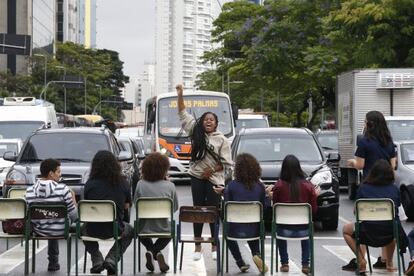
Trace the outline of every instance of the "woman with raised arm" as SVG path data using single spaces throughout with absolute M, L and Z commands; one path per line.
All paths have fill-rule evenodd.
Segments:
M 186 111 L 183 96 L 183 87 L 180 83 L 176 88 L 178 99 L 178 114 L 183 128 L 190 136 L 192 148 L 189 173 L 191 178 L 191 186 L 193 202 L 194 206 L 219 206 L 219 197 L 213 189 L 213 185 L 224 185 L 225 178 L 224 173 L 225 168 L 232 165 L 230 144 L 227 138 L 221 132 L 217 131 L 218 122 L 218 118 L 216 114 L 211 112 L 206 112 L 199 118 L 195 118 Z M 196 243 L 193 258 L 195 260 L 201 260 L 201 243 Z M 194 224 L 194 237 L 201 237 L 203 224 Z M 214 261 L 217 258 L 216 245 L 212 245 L 212 257 Z M 211 235 L 214 237 L 214 224 L 210 224 Z

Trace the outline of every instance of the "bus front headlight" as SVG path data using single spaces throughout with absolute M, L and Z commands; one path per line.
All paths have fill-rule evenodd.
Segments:
M 175 157 L 172 152 L 165 148 L 160 144 L 159 146 L 160 148 L 160 153 L 167 156 L 171 158 L 175 158 Z

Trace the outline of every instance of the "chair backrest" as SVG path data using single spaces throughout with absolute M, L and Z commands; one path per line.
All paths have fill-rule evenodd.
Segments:
M 262 221 L 263 217 L 263 208 L 262 204 L 258 201 L 229 201 L 225 203 L 224 210 L 224 214 L 225 222 L 236 223 L 258 223 Z
M 136 219 L 155 219 L 168 218 L 172 219 L 173 213 L 173 202 L 170 198 L 166 197 L 142 197 L 138 198 L 135 204 L 136 208 Z
M 375 199 L 358 199 L 355 204 L 356 220 L 359 221 L 389 221 L 395 219 L 395 213 L 394 204 L 392 200 L 388 198 L 377 198 Z
M 179 216 L 179 221 L 181 222 L 194 223 L 213 223 L 217 222 L 218 218 L 218 211 L 217 207 L 213 206 L 182 206 L 180 207 Z
M 273 205 L 273 219 L 274 223 L 279 224 L 292 225 L 309 224 L 312 220 L 312 211 L 310 204 L 306 203 L 277 203 Z
M 3 221 L 9 219 L 24 219 L 26 216 L 26 202 L 24 199 L 20 198 L 1 198 L 0 201 L 0 221 Z
M 8 190 L 8 193 L 7 197 L 10 198 L 25 198 L 26 192 L 26 188 L 12 188 Z
M 116 219 L 116 206 L 114 202 L 110 200 L 81 200 L 78 202 L 78 206 L 79 222 L 114 222 Z
M 35 202 L 29 205 L 28 219 L 31 220 L 36 220 L 63 219 L 67 220 L 67 207 L 66 205 L 59 202 Z

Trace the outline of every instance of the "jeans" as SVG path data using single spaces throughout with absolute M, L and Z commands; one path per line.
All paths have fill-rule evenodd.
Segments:
M 228 240 L 227 242 L 229 250 L 237 263 L 241 261 L 243 259 L 242 258 L 239 247 L 237 241 L 232 240 Z M 260 240 L 251 240 L 253 241 L 248 241 L 248 244 L 250 249 L 253 256 L 256 255 L 260 256 L 259 241 Z
M 120 252 L 120 256 L 124 253 L 130 244 L 133 238 L 134 233 L 133 232 L 133 227 L 128 223 L 124 223 L 124 228 L 122 234 L 121 232 L 121 237 L 118 241 Z M 93 266 L 98 265 L 104 262 L 102 254 L 99 249 L 99 245 L 98 242 L 90 241 L 83 241 L 86 250 L 91 256 Z M 115 265 L 119 260 L 119 258 L 116 258 L 116 247 L 114 242 L 114 244 L 108 253 L 105 259 L 105 262 L 109 262 Z
M 140 242 L 144 245 L 147 250 L 151 252 L 154 258 L 156 258 L 156 255 L 168 245 L 171 240 L 171 238 L 158 238 L 154 244 L 153 241 L 151 238 L 140 238 Z
M 289 238 L 308 236 L 308 230 L 294 230 L 286 229 L 282 227 L 278 227 L 277 232 L 278 235 L 280 236 L 291 237 Z M 288 241 L 284 240 L 277 239 L 277 245 L 278 245 L 281 262 L 283 264 L 287 264 L 289 263 L 289 259 L 287 249 L 287 242 Z M 301 240 L 302 258 L 301 262 L 302 266 L 307 265 L 309 265 L 310 249 L 310 244 L 309 239 L 305 240 Z
M 54 264 L 60 263 L 59 262 L 59 247 L 58 240 L 48 240 L 48 257 L 49 263 Z
M 413 258 L 414 258 L 414 229 L 412 229 L 407 236 L 408 238 L 409 247 L 410 257 Z
M 207 180 L 199 179 L 191 176 L 191 187 L 193 202 L 193 206 L 218 206 L 220 201 L 219 195 L 213 190 L 213 185 Z M 199 223 L 193 223 L 194 237 L 201 237 L 202 234 L 203 224 Z M 215 223 L 210 223 L 211 236 L 214 237 L 215 231 Z M 200 245 L 200 243 L 196 243 L 196 245 Z

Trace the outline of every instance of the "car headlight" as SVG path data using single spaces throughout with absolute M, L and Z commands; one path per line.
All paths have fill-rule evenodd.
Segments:
M 159 146 L 160 148 L 160 153 L 167 156 L 171 158 L 175 158 L 175 157 L 172 152 L 167 149 L 160 144 Z
M 10 184 L 8 185 L 17 184 L 25 184 L 27 183 L 27 179 L 24 173 L 21 172 L 17 170 L 12 169 L 7 175 L 5 180 L 5 184 Z
M 332 174 L 330 170 L 324 170 L 316 173 L 310 180 L 311 183 L 318 186 L 325 183 L 332 183 Z

